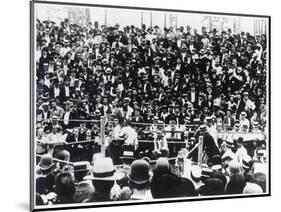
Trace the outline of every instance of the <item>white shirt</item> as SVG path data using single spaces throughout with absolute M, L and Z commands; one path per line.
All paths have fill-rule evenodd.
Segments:
M 247 151 L 244 146 L 240 146 L 242 147 L 238 148 L 235 154 L 236 158 L 239 163 L 242 163 L 243 159 L 244 159 L 244 160 L 248 158 L 248 154 Z
M 47 119 L 48 111 L 45 112 L 43 109 L 44 119 L 46 120 Z
M 121 132 L 121 128 L 119 124 L 115 126 L 113 130 L 113 138 L 115 139 L 119 139 L 119 136 Z
M 241 118 L 240 123 L 240 128 L 243 129 L 243 126 L 246 125 L 248 130 L 250 125 L 250 124 L 249 120 L 245 118 L 243 121 Z
M 194 103 L 195 101 L 195 92 L 191 92 L 191 102 Z
M 64 57 L 67 53 L 67 52 L 71 51 L 71 48 L 70 47 L 66 47 L 66 49 L 64 46 L 62 49 L 61 47 L 61 51 L 60 54 Z
M 131 197 L 132 200 L 152 200 L 153 198 L 150 190 L 146 190 L 143 194 L 143 192 L 138 192 L 135 188 Z
M 54 87 L 54 96 L 55 98 L 59 96 L 60 92 L 60 88 L 58 88 Z
M 255 103 L 248 99 L 245 104 L 245 107 L 250 109 L 253 110 L 255 109 Z
M 175 131 L 177 131 L 173 133 L 174 135 L 173 139 L 174 138 L 179 139 L 181 138 L 181 133 L 177 132 L 180 131 L 180 128 L 176 126 L 175 127 Z M 165 129 L 165 131 L 170 131 L 166 133 L 166 138 L 172 138 L 172 132 L 170 132 L 171 130 L 171 126 L 167 126 Z
M 70 111 L 66 111 L 64 115 L 64 124 L 67 125 L 69 124 L 69 121 Z
M 147 34 L 146 37 L 146 39 L 150 41 L 151 44 L 153 39 L 153 38 L 157 37 L 153 34 Z
M 46 78 L 45 78 L 44 83 L 49 89 L 51 84 L 50 79 Z
M 124 144 L 129 145 L 136 145 L 137 143 L 137 134 L 135 130 L 131 127 L 129 126 L 127 126 L 122 128 L 120 133 L 120 137 L 124 137 L 125 139 L 125 140 Z
M 160 151 L 162 148 L 168 148 L 168 146 L 167 141 L 165 137 L 161 138 L 163 139 L 157 139 L 157 137 L 154 141 L 154 148 L 156 151 Z
M 65 86 L 65 93 L 66 97 L 69 97 L 70 93 L 69 95 L 69 87 L 67 86 Z
M 132 109 L 129 105 L 127 108 L 126 119 L 127 117 L 127 119 L 131 117 L 132 117 L 133 111 L 134 113 L 133 107 Z

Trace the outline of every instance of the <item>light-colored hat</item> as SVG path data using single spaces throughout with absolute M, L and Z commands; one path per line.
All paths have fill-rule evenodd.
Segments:
M 106 158 L 99 158 L 95 160 L 93 167 L 93 176 L 89 179 L 95 180 L 99 180 L 110 181 L 119 180 L 123 178 L 124 177 L 124 173 L 118 172 L 115 170 L 112 159 L 108 157 L 104 157 Z
M 218 164 L 213 165 L 211 168 L 213 171 L 218 171 L 222 169 L 222 165 Z
M 107 74 L 112 73 L 112 69 L 108 67 L 108 69 L 107 67 L 105 71 Z
M 192 165 L 191 168 L 191 176 L 196 179 L 200 179 L 202 175 L 202 170 L 200 166 L 196 165 Z
M 243 191 L 243 194 L 258 194 L 263 193 L 263 191 L 261 187 L 255 183 L 247 183 Z

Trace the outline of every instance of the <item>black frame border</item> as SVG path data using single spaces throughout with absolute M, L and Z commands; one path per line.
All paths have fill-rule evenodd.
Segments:
M 56 210 L 79 209 L 120 206 L 147 205 L 151 204 L 168 203 L 175 203 L 195 201 L 217 200 L 238 199 L 244 198 L 263 197 L 271 197 L 271 16 L 269 15 L 246 14 L 238 13 L 214 12 L 201 11 L 158 8 L 134 7 L 130 6 L 116 5 L 109 5 L 97 4 L 81 3 L 63 2 L 50 1 L 32 0 L 28 3 L 30 3 L 30 47 L 30 91 L 30 139 L 30 155 L 29 153 L 30 167 L 29 173 L 30 181 L 30 203 L 30 211 L 51 211 Z M 201 14 L 211 15 L 234 16 L 246 17 L 267 18 L 268 20 L 268 90 L 268 153 L 268 193 L 264 194 L 254 195 L 240 195 L 238 196 L 228 195 L 220 197 L 205 197 L 188 199 L 177 199 L 161 200 L 157 200 L 146 202 L 134 202 L 102 204 L 85 205 L 77 203 L 77 206 L 73 204 L 69 206 L 66 205 L 47 208 L 36 208 L 34 200 L 35 197 L 33 192 L 35 187 L 34 178 L 34 167 L 35 163 L 34 158 L 34 102 L 34 72 L 35 74 L 34 65 L 34 26 L 34 17 L 35 19 L 34 8 L 35 4 L 47 4 L 56 5 L 77 6 L 110 8 L 121 9 L 146 10 L 149 11 L 174 12 Z

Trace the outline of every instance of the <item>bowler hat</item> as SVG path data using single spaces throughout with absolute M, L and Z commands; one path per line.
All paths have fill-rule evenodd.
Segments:
M 39 164 L 38 164 L 41 171 L 46 171 L 53 167 L 54 165 L 52 156 L 49 154 L 44 154 L 41 158 Z
M 131 182 L 139 185 L 144 184 L 148 182 L 150 178 L 149 167 L 149 165 L 147 161 L 141 159 L 139 160 L 135 160 L 131 165 L 131 170 L 129 174 L 128 173 L 128 178 Z

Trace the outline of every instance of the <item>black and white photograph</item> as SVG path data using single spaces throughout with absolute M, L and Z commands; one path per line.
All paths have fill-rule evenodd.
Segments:
M 263 196 L 270 196 L 270 44 L 270 16 L 260 15 L 202 12 L 178 10 L 118 6 L 94 5 L 32 1 L 31 7 L 31 141 L 31 208 L 37 210 L 155 203 Z

